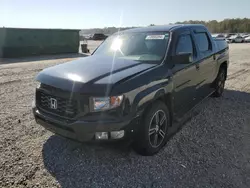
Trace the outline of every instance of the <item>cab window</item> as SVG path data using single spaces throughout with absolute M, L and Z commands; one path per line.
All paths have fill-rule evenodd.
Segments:
M 197 46 L 200 52 L 205 52 L 211 50 L 211 44 L 209 39 L 206 33 L 204 32 L 200 33 L 196 33 L 194 34 L 195 40 L 197 44 Z
M 180 36 L 178 41 L 177 44 L 176 51 L 176 55 L 186 53 L 192 53 L 193 55 L 193 45 L 191 37 L 191 35 L 187 34 L 189 35 L 184 35 Z

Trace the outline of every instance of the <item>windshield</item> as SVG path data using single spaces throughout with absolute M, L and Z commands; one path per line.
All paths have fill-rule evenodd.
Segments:
M 116 34 L 109 37 L 100 45 L 93 55 L 101 55 L 112 56 L 118 58 L 129 59 L 144 62 L 156 63 L 160 63 L 163 59 L 165 55 L 166 50 L 169 39 L 169 32 L 143 32 L 137 33 L 129 33 Z

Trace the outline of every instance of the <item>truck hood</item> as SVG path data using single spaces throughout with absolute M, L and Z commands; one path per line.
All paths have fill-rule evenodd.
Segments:
M 145 63 L 141 63 L 137 61 L 132 60 L 122 59 L 105 56 L 94 55 L 92 56 L 82 58 L 62 64 L 58 65 L 45 69 L 38 74 L 36 79 L 42 83 L 62 89 L 73 92 L 80 92 L 88 94 L 89 93 L 94 94 L 103 93 L 103 92 L 107 93 L 107 88 L 111 88 L 112 85 L 118 82 L 126 80 L 126 78 L 133 76 L 146 70 L 156 66 L 156 64 Z

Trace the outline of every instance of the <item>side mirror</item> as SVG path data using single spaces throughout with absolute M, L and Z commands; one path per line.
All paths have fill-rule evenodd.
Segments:
M 173 59 L 174 64 L 187 64 L 192 63 L 193 59 L 192 58 L 192 53 L 179 53 L 179 54 L 172 56 L 172 61 Z

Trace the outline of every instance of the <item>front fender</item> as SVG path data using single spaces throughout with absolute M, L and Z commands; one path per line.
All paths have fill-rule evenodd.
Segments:
M 133 101 L 132 108 L 132 112 L 136 113 L 139 112 L 143 111 L 146 107 L 154 101 L 167 94 L 172 92 L 173 88 L 173 86 L 172 82 L 168 79 L 165 79 L 160 82 L 156 84 L 150 84 L 150 86 L 139 92 L 138 92 Z

